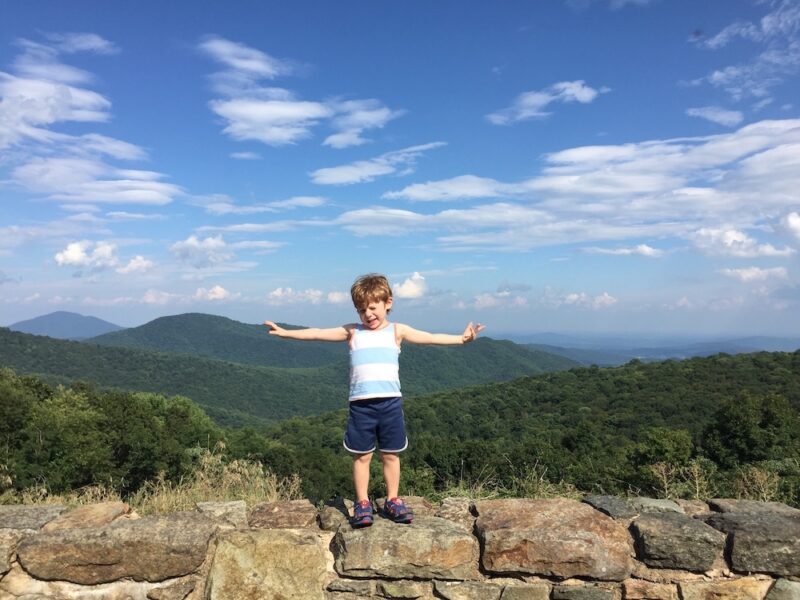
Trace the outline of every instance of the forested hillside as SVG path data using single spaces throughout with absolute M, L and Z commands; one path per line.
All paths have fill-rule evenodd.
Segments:
M 677 497 L 741 496 L 800 504 L 800 351 L 792 353 L 763 353 L 650 363 L 633 362 L 613 369 L 583 368 L 439 393 L 405 401 L 410 444 L 402 459 L 404 494 L 483 493 L 526 495 L 549 493 L 627 493 Z M 341 446 L 346 410 L 309 417 L 296 417 L 265 428 L 221 429 L 189 400 L 144 393 L 104 392 L 85 384 L 55 390 L 38 379 L 0 370 L 0 486 L 25 487 L 39 478 L 56 491 L 96 482 L 110 484 L 129 492 L 161 471 L 175 479 L 191 466 L 196 447 L 212 448 L 217 440 L 224 439 L 229 457 L 258 459 L 279 476 L 301 475 L 305 493 L 315 501 L 351 493 L 351 460 Z M 382 494 L 379 466 L 376 460 L 371 493 Z
M 80 379 L 115 388 L 188 396 L 201 405 L 219 423 L 232 426 L 255 425 L 299 415 L 316 414 L 342 407 L 346 401 L 348 372 L 346 348 L 344 344 L 326 344 L 326 348 L 338 350 L 339 356 L 321 354 L 310 344 L 309 354 L 334 362 L 306 368 L 289 368 L 255 365 L 209 358 L 174 352 L 164 352 L 72 342 L 22 334 L 0 328 L 0 366 L 12 367 L 19 372 L 38 374 L 48 381 L 58 383 Z M 410 396 L 472 384 L 499 381 L 574 365 L 570 360 L 540 352 L 533 352 L 512 343 L 484 338 L 464 347 L 404 347 L 401 357 L 404 395 Z M 273 360 L 280 363 L 283 348 L 288 356 L 295 352 L 301 357 L 304 343 L 271 339 L 263 327 L 254 347 L 263 343 L 268 350 L 263 358 L 267 365 Z M 288 360 L 307 365 L 312 360 L 306 357 Z M 228 348 L 235 350 L 237 336 Z
M 664 493 L 665 485 L 675 493 L 689 485 L 692 477 L 704 479 L 709 490 L 736 495 L 734 484 L 744 465 L 755 465 L 764 472 L 767 481 L 780 480 L 785 500 L 800 502 L 800 351 L 792 353 L 762 353 L 649 363 L 634 362 L 616 368 L 584 368 L 523 378 L 514 381 L 443 392 L 407 401 L 405 406 L 411 443 L 404 456 L 404 478 L 421 491 L 447 488 L 463 481 L 475 483 L 484 480 L 508 486 L 532 471 L 546 474 L 547 481 L 567 483 L 585 491 Z M 311 493 L 322 495 L 349 490 L 348 458 L 341 449 L 341 433 L 345 419 L 345 411 L 284 422 L 268 429 L 268 438 L 279 440 L 283 447 L 273 458 L 274 462 L 298 469 Z M 662 462 L 670 468 L 666 481 L 653 473 L 650 466 Z M 327 467 L 324 456 L 336 456 Z

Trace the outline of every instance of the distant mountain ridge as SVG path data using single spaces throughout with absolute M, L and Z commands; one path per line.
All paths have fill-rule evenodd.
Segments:
M 15 323 L 9 326 L 10 330 L 35 335 L 41 335 L 59 339 L 82 340 L 124 329 L 120 326 L 92 316 L 86 316 L 71 312 L 63 311 L 58 311 Z
M 255 424 L 328 411 L 346 406 L 348 365 L 346 344 L 317 344 L 278 339 L 268 334 L 266 328 L 242 324 L 222 317 L 191 314 L 162 318 L 130 331 L 133 335 L 122 338 L 141 347 L 107 346 L 88 341 L 78 343 L 14 332 L 0 328 L 0 366 L 9 366 L 21 374 L 37 374 L 51 382 L 62 383 L 80 379 L 115 388 L 187 396 L 199 404 L 218 422 L 229 425 Z M 569 359 L 528 349 L 510 342 L 482 338 L 464 347 L 446 347 L 404 346 L 400 361 L 404 395 L 410 397 L 441 390 L 512 379 L 522 376 L 572 368 L 578 364 Z M 180 351 L 164 351 L 165 345 Z

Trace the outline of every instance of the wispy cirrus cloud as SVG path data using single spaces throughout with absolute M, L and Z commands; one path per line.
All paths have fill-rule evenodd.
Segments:
M 538 118 L 548 117 L 552 113 L 546 110 L 552 103 L 570 103 L 575 102 L 587 104 L 595 100 L 599 94 L 607 92 L 611 89 L 604 87 L 599 89 L 595 89 L 589 86 L 582 80 L 559 82 L 541 90 L 525 92 L 521 94 L 512 102 L 511 106 L 486 115 L 488 121 L 496 125 L 508 125 L 518 122 Z
M 372 181 L 378 177 L 396 173 L 400 170 L 404 175 L 413 172 L 417 160 L 426 152 L 446 145 L 446 142 L 432 142 L 385 153 L 372 159 L 357 161 L 349 164 L 332 167 L 317 169 L 310 174 L 313 182 L 320 185 L 347 185 Z
M 759 44 L 763 49 L 750 60 L 717 69 L 704 77 L 693 81 L 695 85 L 706 83 L 724 90 L 735 100 L 754 99 L 758 101 L 757 107 L 771 100 L 772 90 L 783 83 L 787 77 L 800 71 L 800 7 L 795 0 L 771 0 L 760 4 L 770 7 L 770 11 L 757 22 L 743 21 L 732 23 L 710 38 L 693 40 L 702 48 L 718 50 L 738 40 Z
M 300 99 L 296 93 L 286 88 L 264 84 L 268 81 L 300 72 L 304 68 L 294 61 L 276 58 L 260 50 L 217 36 L 207 36 L 197 45 L 200 51 L 223 66 L 223 70 L 211 75 L 212 88 L 223 97 L 211 100 L 208 107 L 226 122 L 223 133 L 238 141 L 255 140 L 274 147 L 295 144 L 312 136 L 312 130 L 325 121 L 336 131 L 325 139 L 324 144 L 337 149 L 360 145 L 368 141 L 363 135 L 365 131 L 384 127 L 388 122 L 403 115 L 405 111 L 390 109 L 377 99 L 335 100 L 317 101 Z
M 275 213 L 304 208 L 317 208 L 327 203 L 327 199 L 320 196 L 297 196 L 281 200 L 243 205 L 224 195 L 214 195 L 216 196 L 196 197 L 192 199 L 192 203 L 204 207 L 207 213 L 215 215 L 244 215 L 266 213 Z
M 734 126 L 740 124 L 744 117 L 740 111 L 727 110 L 713 105 L 705 107 L 691 108 L 687 109 L 686 114 L 690 116 L 697 117 L 725 126 Z
M 646 244 L 640 244 L 634 247 L 609 248 L 593 247 L 584 248 L 583 251 L 590 254 L 596 254 L 620 256 L 625 256 L 638 255 L 653 258 L 661 257 L 664 253 L 663 251 L 652 247 Z
M 37 42 L 24 39 L 17 42 L 22 51 L 11 64 L 15 74 L 0 71 L 0 149 L 13 147 L 14 153 L 8 164 L 12 167 L 8 183 L 35 194 L 45 194 L 46 198 L 73 204 L 88 203 L 115 203 L 166 204 L 183 192 L 179 186 L 162 181 L 166 176 L 156 172 L 113 166 L 110 161 L 141 161 L 147 159 L 147 153 L 137 145 L 93 132 L 80 135 L 67 134 L 52 129 L 57 125 L 70 122 L 85 123 L 101 123 L 110 120 L 111 101 L 87 87 L 94 79 L 92 74 L 61 62 L 62 55 L 83 52 L 111 55 L 119 51 L 114 44 L 95 34 L 87 33 L 45 34 L 46 42 Z

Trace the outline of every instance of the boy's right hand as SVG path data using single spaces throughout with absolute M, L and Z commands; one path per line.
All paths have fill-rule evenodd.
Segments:
M 282 337 L 285 333 L 286 330 L 282 328 L 273 322 L 266 320 L 263 324 L 270 328 L 269 335 L 276 335 Z

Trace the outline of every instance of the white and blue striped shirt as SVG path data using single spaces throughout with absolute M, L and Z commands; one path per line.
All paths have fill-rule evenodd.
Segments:
M 399 374 L 399 359 L 400 349 L 396 341 L 395 324 L 390 324 L 382 329 L 374 331 L 365 329 L 360 324 L 352 331 L 350 343 L 350 401 L 377 398 L 401 397 Z

